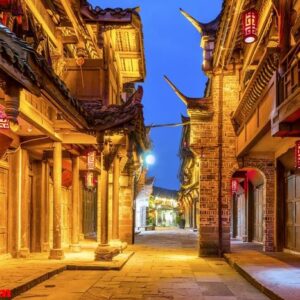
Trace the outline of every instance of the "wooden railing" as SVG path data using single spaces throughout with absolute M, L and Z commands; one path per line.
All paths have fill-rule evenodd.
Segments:
M 281 71 L 278 80 L 278 93 L 277 104 L 278 106 L 293 95 L 296 90 L 300 88 L 300 62 L 299 58 L 300 52 L 300 42 L 298 42 L 289 52 L 282 61 L 280 65 L 281 65 Z

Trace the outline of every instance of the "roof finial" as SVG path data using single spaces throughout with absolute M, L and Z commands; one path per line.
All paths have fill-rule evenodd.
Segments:
M 188 103 L 188 97 L 183 94 L 169 79 L 167 76 L 164 76 L 164 78 L 174 91 L 178 97 L 182 100 L 185 105 L 189 104 Z
M 200 34 L 202 34 L 203 33 L 201 25 L 201 23 L 199 22 L 189 14 L 182 9 L 180 7 L 180 11 L 187 20 L 197 29 Z

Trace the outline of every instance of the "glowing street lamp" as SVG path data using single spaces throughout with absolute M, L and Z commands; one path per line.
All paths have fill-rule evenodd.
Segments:
M 154 155 L 152 154 L 147 154 L 145 160 L 147 165 L 152 165 L 155 163 L 155 159 L 156 160 Z

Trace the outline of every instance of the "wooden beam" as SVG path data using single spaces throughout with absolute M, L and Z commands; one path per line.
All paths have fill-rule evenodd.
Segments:
M 80 25 L 76 16 L 74 13 L 73 8 L 72 10 L 72 5 L 70 5 L 70 1 L 68 0 L 60 0 L 61 3 L 63 7 L 66 12 L 68 17 L 70 20 L 75 31 L 77 37 L 80 38 L 82 35 L 82 33 L 80 33 Z
M 77 144 L 88 145 L 92 144 L 97 145 L 97 140 L 95 136 L 90 135 L 82 133 L 73 133 L 69 134 L 62 134 L 62 138 L 63 144 Z
M 32 124 L 38 129 L 42 132 L 50 137 L 55 141 L 62 141 L 62 137 L 57 133 L 55 131 L 53 127 L 52 122 L 45 117 L 26 100 L 26 96 L 23 90 L 20 93 L 20 102 L 19 111 L 22 117 L 27 121 Z
M 74 36 L 66 36 L 62 37 L 62 43 L 65 44 L 77 44 L 79 41 L 77 36 L 73 35 Z
M 37 8 L 34 0 L 25 0 L 25 2 L 32 13 L 37 20 L 40 24 L 56 47 L 58 47 L 59 43 L 54 34 L 48 25 L 38 9 Z

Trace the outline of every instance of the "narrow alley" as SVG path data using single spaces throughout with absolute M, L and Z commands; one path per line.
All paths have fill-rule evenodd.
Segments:
M 220 299 L 225 300 L 260 300 L 269 299 L 253 287 L 227 264 L 224 259 L 214 258 L 198 258 L 196 248 L 197 234 L 189 230 L 170 229 L 145 232 L 137 236 L 136 244 L 128 248 L 136 252 L 121 271 L 67 271 L 55 276 L 16 298 L 17 299 L 59 299 L 68 300 L 83 299 L 87 300 L 100 299 L 155 299 L 216 300 Z

